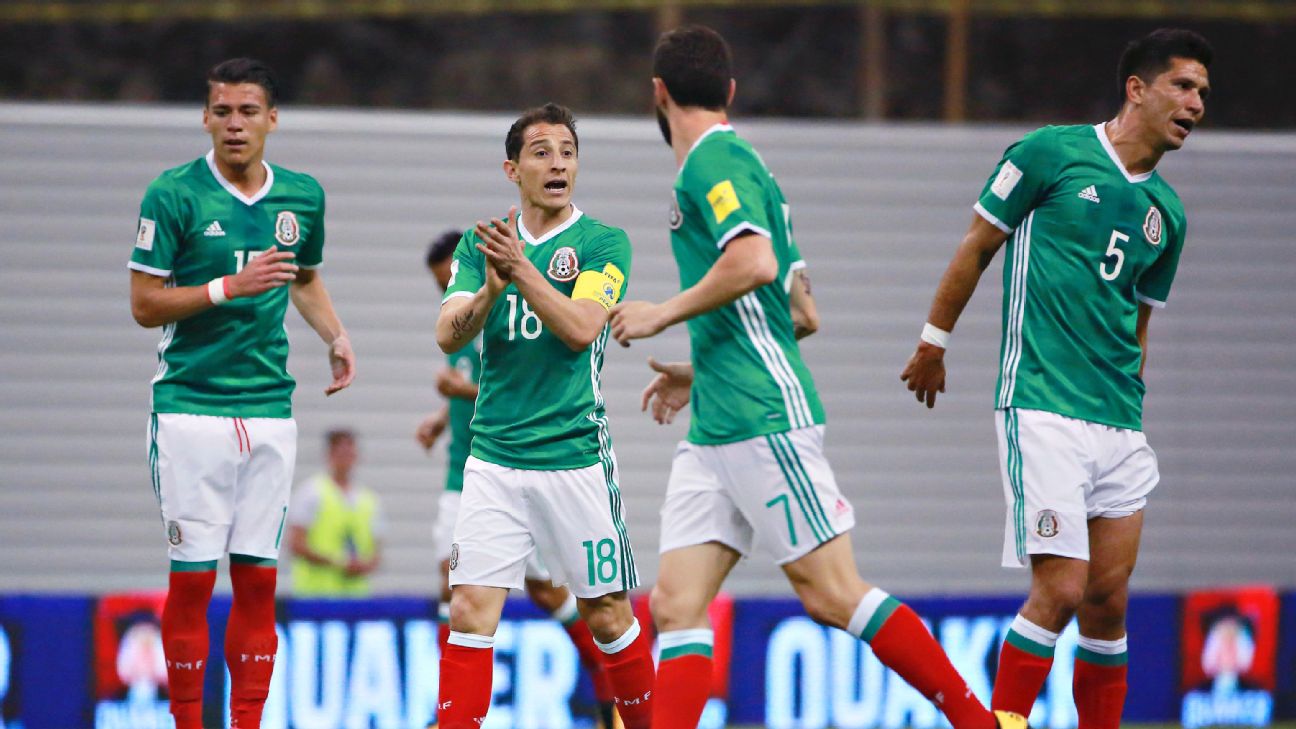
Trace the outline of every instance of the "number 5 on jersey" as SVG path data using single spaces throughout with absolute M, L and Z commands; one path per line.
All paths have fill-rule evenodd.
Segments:
M 1130 237 L 1117 231 L 1113 231 L 1104 258 L 1114 258 L 1114 263 L 1110 271 L 1107 270 L 1107 260 L 1100 262 L 1100 274 L 1104 280 L 1111 281 L 1117 278 L 1123 265 L 1125 256 L 1124 251 L 1118 247 L 1118 243 L 1124 243 L 1129 241 Z

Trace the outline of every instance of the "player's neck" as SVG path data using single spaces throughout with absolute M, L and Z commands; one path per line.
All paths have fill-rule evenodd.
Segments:
M 570 203 L 559 209 L 547 209 L 534 205 L 524 205 L 521 215 L 521 220 L 527 231 L 535 238 L 541 238 L 551 230 L 566 222 L 573 215 L 574 205 Z
M 343 491 L 348 491 L 351 484 L 350 472 L 345 470 L 333 470 L 330 474 L 332 481 Z
M 231 165 L 216 155 L 215 162 L 217 169 L 224 179 L 245 195 L 251 196 L 257 193 L 265 184 L 267 177 L 267 173 L 261 157 L 249 162 L 245 165 Z
M 672 148 L 676 156 L 677 166 L 682 166 L 697 140 L 711 128 L 717 124 L 728 124 L 727 112 L 691 107 L 689 108 L 676 108 L 668 119 L 671 131 Z
M 1123 111 L 1114 119 L 1105 123 L 1105 129 L 1108 139 L 1118 158 L 1128 173 L 1132 175 L 1146 174 L 1154 169 L 1165 152 L 1156 142 L 1155 135 L 1150 133 L 1131 112 Z

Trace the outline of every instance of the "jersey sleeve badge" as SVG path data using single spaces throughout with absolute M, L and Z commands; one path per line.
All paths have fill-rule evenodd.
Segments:
M 731 181 L 725 180 L 715 185 L 708 193 L 706 197 L 715 216 L 717 224 L 721 223 L 732 213 L 740 208 L 741 204 Z
M 556 250 L 549 263 L 547 273 L 550 278 L 556 281 L 567 282 L 574 280 L 579 273 L 579 264 L 575 249 L 567 245 Z
M 993 194 L 1000 199 L 1005 201 L 1023 177 L 1022 171 L 1010 160 L 1005 160 L 997 176 L 990 189 Z
M 668 214 L 668 224 L 671 230 L 678 230 L 681 226 L 683 222 L 682 214 L 680 208 L 676 191 L 672 188 L 671 199 L 671 203 Z
M 139 221 L 135 246 L 136 247 L 146 251 L 152 251 L 155 236 L 156 222 L 153 220 L 141 217 Z
M 1161 242 L 1163 229 L 1161 213 L 1156 206 L 1151 206 L 1146 214 L 1143 226 L 1143 231 L 1148 242 L 1154 246 L 1158 246 Z
M 285 246 L 291 246 L 297 243 L 299 238 L 299 225 L 296 215 L 291 211 L 282 211 L 278 213 L 275 226 L 275 239 L 281 244 Z

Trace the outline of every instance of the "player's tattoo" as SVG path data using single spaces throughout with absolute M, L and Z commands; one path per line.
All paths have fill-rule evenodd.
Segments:
M 804 287 L 806 295 L 811 295 L 812 291 L 811 282 L 807 272 L 803 269 L 800 274 Z
M 457 315 L 451 320 L 452 334 L 454 340 L 459 341 L 472 330 L 475 317 L 473 310 L 470 309 Z

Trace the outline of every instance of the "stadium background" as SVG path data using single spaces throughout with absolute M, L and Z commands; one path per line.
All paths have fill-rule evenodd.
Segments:
M 301 438 L 299 477 L 318 467 L 323 430 L 349 424 L 362 434 L 362 479 L 382 493 L 392 523 L 379 592 L 406 597 L 338 613 L 327 606 L 285 605 L 286 631 L 338 618 L 355 631 L 344 652 L 353 669 L 365 618 L 380 618 L 408 640 L 435 586 L 429 529 L 443 473 L 443 453 L 425 458 L 411 439 L 418 418 L 435 406 L 434 286 L 420 264 L 423 247 L 435 233 L 505 209 L 516 197 L 499 172 L 503 132 L 518 109 L 550 99 L 571 105 L 581 118 L 582 166 L 575 200 L 586 212 L 627 229 L 637 247 L 631 296 L 661 300 L 677 286 L 663 222 L 672 165 L 647 112 L 648 55 L 658 30 L 686 20 L 713 24 L 733 42 L 740 89 L 733 119 L 764 154 L 788 195 L 825 324 L 804 348 L 829 411 L 828 455 L 860 515 L 855 541 L 864 575 L 902 596 L 919 598 L 928 618 L 1012 615 L 1026 576 L 997 568 L 1002 511 L 989 408 L 998 348 L 999 264 L 994 265 L 959 328 L 950 357 L 952 390 L 933 414 L 916 407 L 896 379 L 978 188 L 1005 145 L 1038 123 L 1096 122 L 1116 106 L 1115 60 L 1125 40 L 1162 24 L 1185 24 L 1204 32 L 1218 48 L 1206 124 L 1160 170 L 1183 196 L 1190 220 L 1189 247 L 1168 309 L 1152 320 L 1147 428 L 1163 469 L 1134 582 L 1138 620 L 1160 637 L 1144 663 L 1169 694 L 1140 718 L 1172 720 L 1201 658 L 1185 648 L 1197 591 L 1251 584 L 1269 589 L 1236 596 L 1264 658 L 1241 690 L 1268 690 L 1276 716 L 1292 716 L 1296 668 L 1295 392 L 1292 374 L 1296 211 L 1296 103 L 1283 82 L 1295 72 L 1296 8 L 1280 2 L 961 2 L 787 3 L 337 2 L 0 2 L 0 107 L 0 320 L 6 345 L 0 356 L 0 658 L 0 719 L 42 726 L 30 713 L 41 698 L 25 681 L 44 659 L 35 627 L 64 613 L 73 632 L 113 605 L 96 597 L 164 588 L 165 558 L 142 455 L 145 414 L 157 332 L 138 329 L 129 318 L 124 267 L 141 191 L 154 175 L 207 149 L 198 114 L 205 68 L 233 54 L 259 55 L 277 67 L 286 85 L 280 127 L 267 148 L 269 160 L 316 175 L 330 195 L 325 277 L 358 349 L 361 376 L 353 390 L 325 402 L 323 351 L 294 313 L 289 316 Z M 672 448 L 684 427 L 655 427 L 636 411 L 645 355 L 685 356 L 682 328 L 609 354 L 604 383 L 644 582 L 655 576 L 656 518 Z M 783 630 L 796 632 L 780 575 L 755 559 L 734 573 L 734 649 L 765 668 Z M 795 643 L 792 726 L 816 726 L 813 646 Z M 762 681 L 732 681 L 731 715 L 776 724 L 771 669 Z M 87 673 L 91 644 L 63 635 L 50 647 Z M 518 685 L 500 700 L 522 706 L 526 672 L 514 662 Z M 901 713 L 896 721 L 923 725 L 924 716 Z M 518 726 L 551 725 L 518 713 Z

